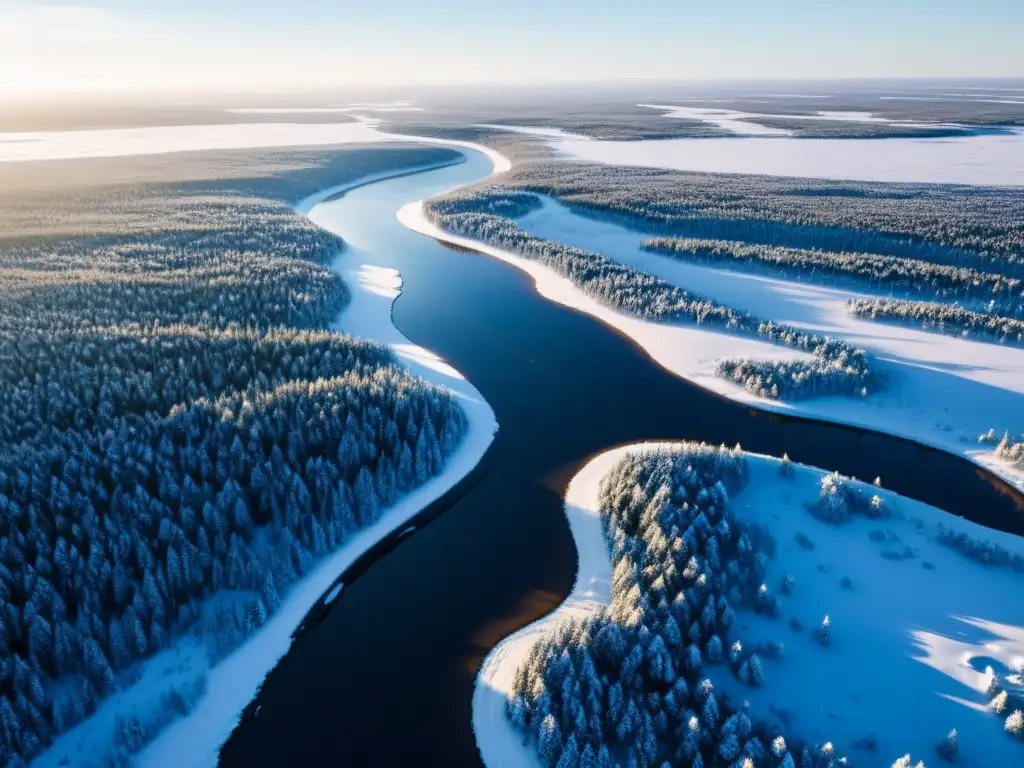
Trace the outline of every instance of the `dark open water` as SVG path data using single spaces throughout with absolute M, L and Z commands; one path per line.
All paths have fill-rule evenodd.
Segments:
M 624 338 L 591 319 L 538 297 L 528 277 L 511 266 L 478 254 L 455 251 L 403 228 L 394 217 L 400 206 L 487 175 L 491 168 L 482 156 L 471 152 L 466 164 L 371 184 L 328 204 L 322 220 L 355 247 L 386 250 L 400 267 L 405 289 L 394 310 L 395 323 L 412 341 L 438 353 L 467 376 L 492 405 L 500 425 L 499 436 L 477 471 L 421 515 L 418 532 L 399 541 L 393 536 L 365 555 L 344 577 L 345 588 L 328 612 L 321 604 L 310 613 L 289 653 L 268 678 L 221 753 L 222 766 L 480 766 L 469 718 L 475 670 L 491 647 L 505 635 L 554 608 L 573 586 L 576 554 L 560 502 L 566 482 L 589 456 L 619 444 L 648 439 L 690 439 L 741 446 L 866 478 L 882 477 L 887 488 L 993 527 L 1024 534 L 1024 500 L 998 480 L 962 459 L 903 440 L 860 430 L 762 413 L 706 392 L 662 370 Z

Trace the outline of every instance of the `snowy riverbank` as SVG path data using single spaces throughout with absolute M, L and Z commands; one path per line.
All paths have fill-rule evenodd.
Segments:
M 883 521 L 857 517 L 839 526 L 821 521 L 808 512 L 825 471 L 797 465 L 791 479 L 780 477 L 778 459 L 746 454 L 750 475 L 748 486 L 733 499 L 734 512 L 745 522 L 768 525 L 778 546 L 766 580 L 774 591 L 784 574 L 794 575 L 793 594 L 782 597 L 783 618 L 770 620 L 744 610 L 739 616 L 737 636 L 748 642 L 782 641 L 788 647 L 784 658 L 765 662 L 766 682 L 763 688 L 744 687 L 721 667 L 712 681 L 736 701 L 750 700 L 754 716 L 768 718 L 785 711 L 794 734 L 809 740 L 832 740 L 859 764 L 886 764 L 909 751 L 918 759 L 933 756 L 934 744 L 952 728 L 959 730 L 962 765 L 1012 764 L 1020 759 L 1022 746 L 1003 734 L 1001 720 L 985 709 L 989 670 L 1001 675 L 1024 659 L 1024 623 L 1013 605 L 1023 577 L 1009 568 L 980 565 L 934 539 L 940 525 L 1024 556 L 1024 542 L 1014 536 L 991 531 L 920 503 L 877 489 L 894 514 Z M 592 458 L 571 480 L 566 493 L 566 514 L 580 558 L 574 591 L 554 612 L 503 640 L 483 661 L 473 698 L 473 724 L 482 758 L 489 767 L 539 766 L 533 745 L 526 746 L 505 717 L 504 704 L 516 671 L 534 644 L 562 620 L 587 614 L 610 602 L 611 566 L 600 524 L 597 490 L 601 479 L 627 451 L 672 447 L 666 443 L 619 447 Z M 826 614 L 831 617 L 833 643 L 825 648 L 795 626 L 814 628 Z M 853 745 L 873 736 L 877 752 L 862 752 Z
M 566 491 L 565 512 L 579 558 L 577 577 L 572 592 L 556 610 L 504 639 L 490 651 L 478 671 L 472 702 L 472 722 L 478 748 L 487 768 L 538 768 L 540 764 L 533 745 L 524 745 L 521 736 L 505 717 L 505 703 L 508 693 L 512 690 L 515 671 L 523 662 L 536 641 L 549 632 L 562 620 L 588 615 L 611 602 L 611 567 L 600 523 L 598 500 L 598 484 L 620 457 L 639 446 L 629 445 L 605 452 L 591 459 L 571 480 Z

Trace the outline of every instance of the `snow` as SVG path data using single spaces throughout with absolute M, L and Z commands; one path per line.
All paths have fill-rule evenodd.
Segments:
M 769 525 L 779 549 L 770 563 L 766 582 L 773 591 L 787 572 L 796 578 L 792 596 L 781 596 L 784 618 L 776 621 L 741 612 L 739 637 L 764 642 L 777 638 L 787 645 L 785 658 L 765 662 L 766 684 L 762 689 L 747 688 L 725 673 L 713 680 L 736 699 L 751 701 L 753 712 L 768 717 L 772 707 L 790 712 L 795 732 L 808 738 L 835 741 L 857 764 L 876 760 L 852 748 L 853 743 L 871 734 L 877 738 L 879 763 L 909 752 L 917 758 L 933 754 L 934 746 L 953 727 L 959 732 L 960 763 L 969 766 L 1012 765 L 1024 760 L 1024 747 L 1003 735 L 1002 722 L 986 710 L 990 670 L 1002 675 L 1024 652 L 1024 618 L 1019 605 L 1023 577 L 1008 568 L 981 565 L 934 541 L 938 523 L 1024 555 L 1024 542 L 1018 537 L 985 529 L 922 503 L 879 491 L 896 514 L 891 520 L 873 521 L 859 516 L 840 527 L 820 521 L 805 510 L 816 497 L 822 470 L 797 466 L 795 480 L 781 480 L 775 459 L 753 458 L 749 486 L 734 498 L 734 509 L 742 520 Z M 822 648 L 808 633 L 796 634 L 786 625 L 793 617 L 809 630 L 818 626 L 826 614 L 830 617 L 832 644 Z M 896 561 L 882 552 L 912 548 L 914 557 Z M 809 537 L 815 548 L 808 551 L 795 542 L 797 532 Z M 883 530 L 887 540 L 874 542 L 868 534 Z M 840 584 L 845 576 L 852 580 L 849 589 Z
M 339 574 L 386 535 L 402 527 L 421 510 L 453 487 L 478 463 L 493 440 L 498 427 L 494 413 L 482 396 L 460 373 L 430 351 L 411 343 L 391 322 L 391 306 L 401 291 L 401 277 L 385 254 L 347 249 L 334 264 L 350 288 L 351 300 L 336 324 L 346 332 L 388 344 L 412 373 L 453 390 L 468 417 L 469 427 L 457 452 L 450 457 L 443 473 L 400 499 L 375 524 L 355 534 L 343 548 L 321 560 L 313 572 L 292 586 L 284 597 L 282 605 L 261 630 L 207 673 L 207 691 L 190 715 L 171 724 L 137 756 L 137 765 L 149 767 L 215 766 L 219 749 L 235 727 L 245 706 L 253 699 L 266 675 L 289 650 L 294 629 L 326 591 L 328 604 L 337 597 L 343 584 L 336 583 Z M 365 179 L 323 191 L 302 201 L 296 208 L 318 222 L 315 203 L 370 181 Z M 64 735 L 46 755 L 66 752 L 69 745 Z M 492 151 L 478 148 L 488 156 L 497 156 L 507 168 L 507 160 Z M 377 174 L 373 180 L 397 174 Z
M 761 125 L 755 122 L 749 122 L 745 120 L 765 116 L 728 109 L 721 109 L 690 107 L 674 105 L 638 104 L 639 107 L 663 110 L 666 118 L 695 120 L 714 125 L 724 130 L 740 135 L 751 136 L 755 135 L 766 136 L 787 136 L 791 133 L 785 130 Z
M 487 157 L 493 165 L 492 176 L 506 172 L 511 169 L 511 161 L 499 152 L 486 146 L 460 140 L 454 140 L 413 136 L 398 134 L 380 133 L 381 140 L 400 142 L 413 142 L 467 149 L 480 153 Z
M 789 131 L 756 125 L 757 118 L 830 121 L 837 122 L 882 123 L 905 126 L 910 125 L 939 125 L 934 123 L 896 122 L 871 112 L 861 111 L 821 110 L 808 114 L 800 114 L 750 113 L 727 109 L 694 108 L 675 105 L 640 104 L 636 106 L 667 111 L 663 116 L 669 118 L 698 120 L 716 125 L 726 130 L 743 135 L 790 135 Z
M 768 525 L 779 547 L 766 580 L 773 589 L 787 572 L 796 578 L 792 596 L 781 596 L 784 618 L 772 621 L 741 610 L 734 635 L 742 641 L 783 640 L 788 648 L 782 660 L 765 660 L 766 684 L 761 690 L 743 686 L 722 668 L 703 668 L 735 701 L 750 700 L 755 716 L 769 718 L 774 709 L 788 711 L 794 733 L 802 738 L 834 741 L 858 763 L 885 764 L 908 751 L 917 756 L 933 755 L 934 744 L 952 728 L 959 730 L 962 765 L 1018 764 L 1021 747 L 1002 733 L 1002 723 L 985 709 L 989 667 L 1002 676 L 1024 653 L 1024 620 L 1017 604 L 1022 578 L 1009 569 L 983 566 L 934 541 L 938 523 L 1024 555 L 1024 544 L 1019 538 L 985 529 L 929 506 L 880 489 L 871 489 L 886 500 L 894 516 L 881 522 L 858 518 L 838 527 L 813 518 L 805 506 L 815 500 L 823 470 L 793 464 L 795 478 L 781 479 L 778 459 L 748 454 L 750 484 L 732 500 L 734 512 L 744 521 Z M 473 693 L 473 725 L 482 758 L 489 768 L 537 767 L 540 761 L 504 717 L 504 704 L 516 671 L 535 643 L 563 619 L 585 615 L 610 603 L 611 566 L 600 527 L 597 496 L 600 479 L 629 451 L 671 447 L 669 443 L 617 447 L 592 459 L 570 480 L 564 507 L 580 560 L 574 591 L 554 612 L 503 640 L 484 660 Z M 787 624 L 793 618 L 814 629 L 827 613 L 832 624 L 832 644 L 824 649 L 808 633 L 794 634 Z M 871 733 L 880 747 L 873 757 L 854 751 L 853 744 Z M 900 561 L 882 556 L 883 550 L 910 547 L 915 556 Z M 809 551 L 794 543 L 799 532 L 815 544 Z M 883 530 L 886 541 L 875 542 L 868 535 Z M 849 589 L 840 584 L 844 576 L 852 580 Z
M 532 126 L 526 126 L 480 123 L 473 126 L 503 131 L 552 139 L 573 139 L 581 141 L 589 141 L 591 138 L 584 135 L 572 133 L 560 128 L 554 127 Z
M 518 225 L 532 234 L 596 252 L 732 307 L 810 331 L 836 335 L 868 350 L 887 379 L 886 388 L 866 399 L 842 397 L 815 398 L 793 403 L 765 400 L 713 374 L 714 362 L 725 357 L 779 355 L 781 348 L 714 331 L 608 317 L 618 314 L 602 308 L 600 314 L 578 304 L 597 305 L 565 280 L 560 297 L 573 293 L 583 298 L 554 298 L 599 317 L 633 338 L 669 371 L 725 396 L 763 408 L 860 426 L 913 439 L 978 461 L 1024 489 L 1024 473 L 996 460 L 990 448 L 978 446 L 977 436 L 990 430 L 1024 433 L 1024 347 L 972 341 L 893 324 L 875 322 L 853 316 L 846 309 L 846 300 L 870 294 L 689 263 L 640 249 L 644 236 L 614 224 L 578 216 L 554 200 L 545 199 L 543 208 L 520 219 Z
M 343 588 L 344 584 L 340 582 L 333 586 L 323 599 L 324 605 L 329 605 L 333 603 L 340 594 Z
M 106 765 L 108 752 L 119 718 L 136 717 L 143 723 L 161 715 L 162 696 L 175 688 L 186 689 L 207 674 L 208 665 L 206 646 L 192 638 L 185 638 L 174 646 L 159 653 L 139 667 L 140 676 L 137 682 L 103 700 L 99 708 L 87 719 L 59 737 L 52 747 L 33 761 L 33 768 L 56 768 L 69 765 Z
M 972 459 L 1019 487 L 1024 489 L 1024 473 L 996 460 L 992 448 L 979 446 L 976 437 L 994 427 L 997 431 L 1024 432 L 1024 348 L 968 341 L 912 328 L 859 319 L 846 312 L 845 300 L 860 293 L 689 264 L 639 249 L 643 236 L 618 226 L 577 216 L 556 202 L 546 199 L 543 208 L 518 220 L 521 227 L 532 234 L 601 253 L 690 290 L 770 319 L 814 331 L 839 335 L 869 350 L 876 359 L 876 368 L 888 377 L 886 389 L 867 398 L 821 397 L 790 403 L 763 399 L 715 374 L 716 362 L 728 357 L 749 357 L 766 360 L 798 359 L 803 353 L 758 340 L 691 325 L 652 322 L 604 306 L 550 268 L 507 251 L 441 230 L 427 219 L 419 202 L 401 208 L 398 218 L 411 230 L 503 260 L 532 276 L 539 295 L 589 315 L 624 333 L 666 370 L 714 392 L 761 409 L 845 423 L 907 438 Z
M 135 155 L 223 149 L 243 149 L 376 142 L 384 140 L 376 129 L 377 121 L 361 118 L 357 122 L 335 123 L 257 123 L 169 126 L 42 132 L 0 133 L 0 162 L 19 162 L 97 157 L 117 157 Z
M 582 161 L 693 171 L 888 182 L 910 182 L 1010 186 L 1024 185 L 1024 129 L 1013 129 L 1007 133 L 946 138 L 818 139 L 748 137 L 736 138 L 693 138 L 658 140 L 624 141 L 560 139 L 554 146 L 562 156 Z
M 351 111 L 355 108 L 349 107 L 276 107 L 272 108 L 226 108 L 221 111 L 232 114 L 247 114 L 251 115 L 270 114 L 278 115 L 299 114 L 329 114 L 346 113 Z
M 412 102 L 405 100 L 392 100 L 394 101 L 372 102 L 352 102 L 346 105 L 330 105 L 333 106 L 344 106 L 350 109 L 361 109 L 371 111 L 387 112 L 414 111 L 418 112 L 425 111 L 423 107 L 415 106 Z

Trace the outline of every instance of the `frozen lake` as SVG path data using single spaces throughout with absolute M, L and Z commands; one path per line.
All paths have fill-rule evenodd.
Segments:
M 614 164 L 694 171 L 886 182 L 915 182 L 978 185 L 1024 186 L 1024 130 L 1014 130 L 1006 133 L 950 138 L 826 139 L 804 139 L 777 137 L 751 137 L 625 141 L 582 140 L 567 138 L 551 143 L 561 155 L 580 160 Z

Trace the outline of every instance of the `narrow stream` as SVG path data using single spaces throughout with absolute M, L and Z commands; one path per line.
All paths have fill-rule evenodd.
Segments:
M 647 439 L 689 439 L 734 444 L 870 479 L 880 474 L 891 489 L 993 527 L 1024 534 L 1024 500 L 1001 481 L 963 459 L 896 438 L 845 427 L 763 413 L 713 395 L 663 371 L 631 343 L 594 320 L 538 297 L 529 278 L 509 265 L 475 253 L 455 250 L 404 229 L 394 216 L 399 207 L 489 174 L 489 162 L 477 152 L 468 152 L 468 163 L 371 184 L 317 207 L 315 220 L 342 236 L 354 250 L 386 252 L 403 274 L 404 290 L 394 309 L 395 324 L 414 342 L 435 351 L 467 376 L 492 405 L 500 425 L 500 434 L 477 471 L 421 515 L 414 535 L 388 537 L 344 575 L 344 589 L 328 609 L 322 603 L 311 612 L 290 651 L 270 675 L 220 754 L 225 766 L 316 765 L 480 766 L 469 717 L 475 671 L 490 648 L 505 635 L 554 608 L 573 587 L 576 554 L 560 502 L 566 482 L 587 457 L 618 444 Z

